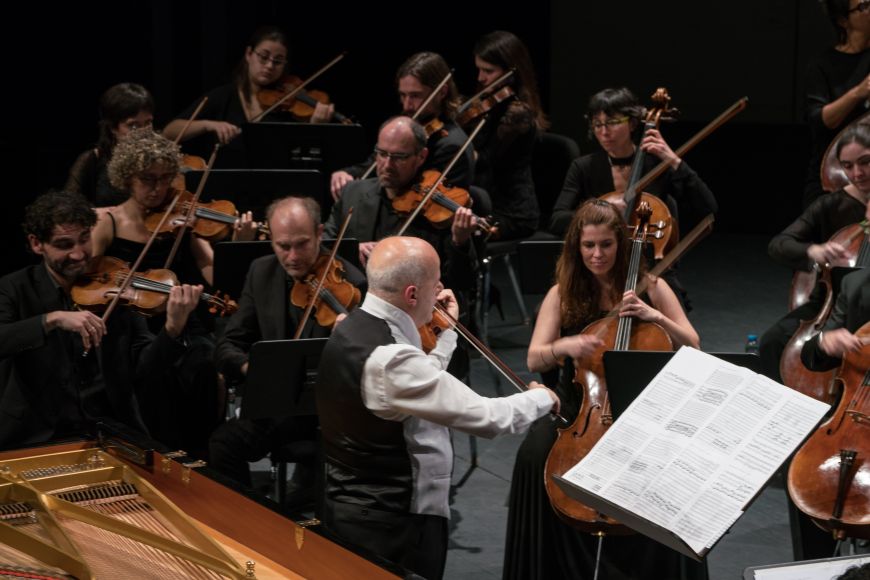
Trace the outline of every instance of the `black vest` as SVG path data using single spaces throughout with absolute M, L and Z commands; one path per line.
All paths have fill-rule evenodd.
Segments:
M 384 420 L 371 413 L 363 404 L 361 393 L 363 368 L 370 355 L 377 347 L 395 342 L 386 321 L 357 308 L 333 332 L 322 354 L 318 371 L 317 400 L 326 466 L 325 496 L 333 501 L 367 506 L 390 511 L 407 512 L 410 508 L 412 485 L 412 471 L 410 457 L 405 444 L 402 422 Z

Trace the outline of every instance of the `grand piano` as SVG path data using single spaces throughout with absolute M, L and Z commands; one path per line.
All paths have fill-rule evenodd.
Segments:
M 278 512 L 278 505 L 222 482 L 201 463 L 169 451 L 154 442 L 101 432 L 99 438 L 54 444 L 41 447 L 0 452 L 0 578 L 80 579 L 103 578 L 226 578 L 230 579 L 317 578 L 396 578 L 402 571 L 370 554 L 361 555 L 327 535 L 317 520 L 297 521 Z

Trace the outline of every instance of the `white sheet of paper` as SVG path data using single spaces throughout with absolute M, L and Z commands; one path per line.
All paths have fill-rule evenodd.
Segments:
M 566 479 L 675 533 L 697 553 L 711 546 L 741 515 L 747 504 L 822 417 L 829 406 L 755 373 L 692 348 L 683 347 L 609 429 L 588 455 L 564 475 Z

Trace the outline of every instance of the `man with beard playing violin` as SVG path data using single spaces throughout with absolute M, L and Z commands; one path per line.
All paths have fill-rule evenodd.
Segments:
M 5 276 L 0 282 L 0 448 L 12 448 L 41 443 L 55 439 L 92 434 L 91 427 L 99 419 L 109 419 L 123 423 L 136 430 L 146 432 L 139 410 L 139 396 L 157 382 L 154 378 L 186 351 L 186 342 L 182 334 L 188 317 L 199 301 L 202 286 L 179 285 L 172 288 L 168 298 L 165 323 L 156 336 L 149 332 L 143 317 L 119 306 L 106 322 L 90 311 L 74 310 L 70 292 L 74 284 L 86 271 L 92 255 L 91 232 L 97 218 L 93 208 L 80 194 L 52 192 L 38 198 L 26 209 L 23 227 L 30 250 L 42 258 L 41 262 Z
M 216 347 L 215 355 L 219 370 L 230 380 L 241 381 L 248 373 L 248 353 L 256 341 L 289 339 L 293 336 L 306 308 L 292 302 L 289 298 L 297 284 L 302 284 L 315 270 L 320 257 L 326 255 L 320 246 L 324 227 L 320 222 L 321 208 L 314 199 L 305 197 L 286 197 L 273 202 L 266 211 L 274 254 L 253 260 L 248 272 L 237 312 L 232 315 Z M 251 485 L 248 462 L 262 459 L 273 449 L 278 449 L 288 442 L 302 438 L 315 439 L 316 421 L 305 417 L 292 417 L 283 420 L 267 419 L 234 419 L 220 426 L 213 434 L 209 443 L 210 463 L 213 468 L 246 485 Z M 326 338 L 333 328 L 320 325 L 312 314 L 303 328 L 300 338 Z M 365 277 L 353 266 L 338 256 L 347 282 L 365 292 Z M 300 464 L 294 473 L 294 482 L 303 487 L 313 478 L 313 466 Z M 345 316 L 338 313 L 336 324 Z
M 426 144 L 429 154 L 424 162 L 423 169 L 436 169 L 442 172 L 467 138 L 466 134 L 453 120 L 460 101 L 458 90 L 452 78 L 433 97 L 422 111 L 419 110 L 450 71 L 448 65 L 440 55 L 430 52 L 420 52 L 409 57 L 398 69 L 396 75 L 396 87 L 402 107 L 402 115 L 412 117 L 420 111 L 416 118 L 426 129 L 428 136 Z M 342 190 L 349 182 L 360 178 L 375 161 L 373 154 L 364 162 L 332 173 L 330 186 L 333 199 L 337 199 L 342 195 Z M 472 149 L 468 148 L 451 170 L 449 183 L 467 189 L 471 183 L 474 163 Z

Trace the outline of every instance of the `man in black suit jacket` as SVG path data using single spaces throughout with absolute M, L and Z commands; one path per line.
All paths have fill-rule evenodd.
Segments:
M 834 310 L 823 331 L 805 343 L 801 355 L 803 363 L 811 370 L 822 371 L 837 367 L 846 353 L 859 350 L 869 343 L 855 335 L 856 331 L 870 320 L 870 268 L 863 268 L 844 277 Z
M 87 269 L 91 256 L 91 231 L 96 220 L 96 213 L 86 200 L 77 194 L 54 192 L 40 197 L 26 209 L 24 228 L 30 249 L 42 258 L 42 262 L 0 278 L 0 448 L 14 448 L 88 433 L 94 421 L 106 418 L 119 421 L 145 433 L 139 410 L 136 393 L 148 387 L 149 381 L 184 352 L 184 342 L 179 340 L 188 316 L 198 302 L 203 287 L 186 285 L 173 288 L 168 300 L 166 325 L 156 337 L 148 331 L 143 317 L 122 308 L 117 309 L 106 322 L 91 312 L 73 310 L 70 291 L 74 283 Z
M 352 207 L 353 215 L 346 236 L 360 240 L 360 260 L 364 266 L 368 256 L 382 238 L 397 234 L 407 217 L 394 211 L 391 202 L 414 183 L 429 154 L 426 133 L 418 123 L 407 117 L 399 116 L 387 121 L 380 130 L 376 147 L 377 177 L 353 181 L 346 185 L 340 198 L 335 204 L 325 226 L 327 236 L 334 236 Z M 442 281 L 454 291 L 470 291 L 474 288 L 477 263 L 477 254 L 471 239 L 476 227 L 475 218 L 468 208 L 458 208 L 449 227 L 438 228 L 429 223 L 422 215 L 417 216 L 403 235 L 422 238 L 431 244 L 439 254 L 442 264 Z
M 320 245 L 324 227 L 320 222 L 320 207 L 313 198 L 289 197 L 272 202 L 267 212 L 274 255 L 265 256 L 253 261 L 246 278 L 238 309 L 230 318 L 215 351 L 219 370 L 231 380 L 243 380 L 248 371 L 248 353 L 256 341 L 289 339 L 293 337 L 305 309 L 291 303 L 289 297 L 294 287 L 310 274 L 319 258 L 324 255 Z M 210 466 L 238 481 L 250 485 L 248 462 L 261 459 L 271 451 L 297 438 L 313 437 L 317 422 L 304 418 L 281 420 L 266 419 L 248 420 L 231 420 L 217 429 L 210 439 Z M 301 338 L 326 338 L 333 328 L 320 326 L 312 313 L 303 329 Z M 365 277 L 355 267 L 338 257 L 342 264 L 347 281 L 365 292 Z

